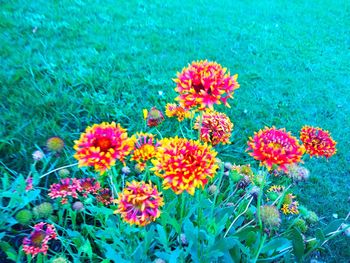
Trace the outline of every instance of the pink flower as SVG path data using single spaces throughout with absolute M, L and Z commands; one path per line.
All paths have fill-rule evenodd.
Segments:
M 48 250 L 48 241 L 52 239 L 56 239 L 57 238 L 57 234 L 54 226 L 53 225 L 42 222 L 40 222 L 34 226 L 34 230 L 31 233 L 29 237 L 25 237 L 23 240 L 23 250 L 27 255 L 31 255 L 34 256 L 40 253 L 46 254 Z

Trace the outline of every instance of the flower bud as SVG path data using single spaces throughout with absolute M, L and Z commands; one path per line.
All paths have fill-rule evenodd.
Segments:
M 58 171 L 58 175 L 62 178 L 65 178 L 69 176 L 70 175 L 70 171 L 67 169 L 62 169 Z
M 60 152 L 64 147 L 64 142 L 60 137 L 56 136 L 49 138 L 46 143 L 46 146 L 48 150 L 55 152 Z
M 150 111 L 144 110 L 144 116 L 147 122 L 147 125 L 150 127 L 158 126 L 162 121 L 163 123 L 164 117 L 161 111 L 156 108 L 157 107 L 152 107 Z
M 73 210 L 78 211 L 82 211 L 84 208 L 84 204 L 81 202 L 79 201 L 75 201 L 77 202 L 74 202 L 72 206 Z
M 270 229 L 278 228 L 280 226 L 281 222 L 280 214 L 278 210 L 275 206 L 274 206 L 265 205 L 260 207 L 260 213 L 261 219 L 265 226 Z
M 128 166 L 124 166 L 121 170 L 123 174 L 127 175 L 128 174 L 131 172 L 130 168 Z
M 45 156 L 43 152 L 39 150 L 37 150 L 32 153 L 32 158 L 36 161 L 41 161 Z
M 37 219 L 42 218 L 49 218 L 50 214 L 51 216 L 53 212 L 53 209 L 52 204 L 48 202 L 45 202 L 39 205 L 34 207 L 33 209 L 33 213 L 34 215 Z
M 16 215 L 15 217 L 18 222 L 19 223 L 23 225 L 25 225 L 29 224 L 32 219 L 33 215 L 31 211 L 26 209 L 22 210 L 20 210 Z

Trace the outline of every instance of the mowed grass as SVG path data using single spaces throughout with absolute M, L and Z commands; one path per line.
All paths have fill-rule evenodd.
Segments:
M 156 106 L 161 109 L 176 96 L 172 79 L 185 66 L 193 60 L 206 59 L 216 61 L 229 69 L 232 74 L 238 73 L 241 87 L 236 93 L 230 109 L 222 107 L 217 108 L 228 114 L 235 125 L 231 146 L 220 148 L 225 154 L 223 159 L 239 164 L 253 161 L 245 151 L 247 138 L 265 126 L 284 127 L 298 137 L 300 128 L 305 124 L 322 127 L 330 131 L 337 142 L 338 154 L 328 160 L 322 159 L 306 160 L 305 165 L 311 170 L 312 178 L 298 189 L 298 200 L 323 217 L 323 222 L 329 222 L 334 212 L 343 218 L 349 213 L 350 163 L 350 5 L 349 1 L 320 1 L 313 3 L 306 1 L 217 1 L 213 3 L 202 1 L 63 1 L 0 1 L 0 75 L 1 95 L 0 157 L 9 169 L 26 174 L 31 162 L 31 153 L 39 146 L 43 146 L 48 137 L 58 135 L 65 140 L 67 147 L 71 147 L 86 126 L 105 121 L 118 121 L 132 133 L 142 130 L 146 131 L 142 117 L 142 109 Z M 350 256 L 350 240 L 336 239 L 322 255 L 327 261 L 345 262 Z M 169 122 L 158 128 L 164 135 L 173 135 L 178 126 L 170 126 Z M 158 97 L 158 91 L 164 91 L 164 97 Z

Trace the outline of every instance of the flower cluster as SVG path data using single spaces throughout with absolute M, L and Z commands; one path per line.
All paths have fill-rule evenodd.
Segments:
M 34 230 L 31 233 L 29 237 L 25 237 L 23 240 L 23 250 L 27 255 L 31 255 L 34 256 L 40 253 L 42 253 L 46 254 L 48 250 L 48 243 L 51 239 L 55 239 L 57 238 L 57 234 L 54 226 L 53 225 L 42 222 L 40 222 L 34 226 Z
M 98 195 L 100 190 L 100 185 L 95 179 L 91 178 L 75 179 L 77 178 L 65 178 L 61 179 L 59 183 L 53 184 L 50 187 L 48 195 L 53 199 L 61 198 L 61 203 L 65 205 L 68 201 L 68 197 L 70 196 L 74 198 L 78 198 L 79 194 L 82 194 L 82 196 L 86 197 L 90 194 Z
M 248 154 L 258 160 L 259 160 L 261 165 L 266 165 L 269 170 L 276 167 L 278 170 L 282 170 L 287 172 L 287 165 L 297 163 L 301 161 L 301 158 L 305 151 L 304 147 L 300 145 L 297 139 L 284 129 L 277 129 L 274 127 L 270 128 L 266 127 L 265 129 L 261 130 L 252 137 L 249 138 L 248 146 L 248 150 L 253 151 Z
M 189 140 L 188 139 L 175 137 L 176 138 L 166 138 L 160 141 L 160 145 L 156 155 L 156 159 L 151 159 L 154 166 L 151 170 L 158 176 L 164 179 L 163 184 L 164 189 L 171 188 L 177 195 L 185 191 L 193 195 L 195 191 L 195 188 L 202 187 L 208 182 L 208 179 L 212 179 L 214 176 L 218 167 L 216 158 L 217 152 L 210 146 L 204 143 L 204 145 L 197 141 Z
M 214 104 L 219 104 L 223 103 L 228 107 L 227 99 L 233 97 L 234 90 L 238 89 L 239 85 L 237 81 L 237 75 L 231 76 L 229 72 L 219 64 L 215 62 L 209 62 L 206 60 L 202 61 L 195 61 L 190 65 L 182 70 L 182 72 L 177 74 L 177 78 L 173 80 L 176 84 L 175 91 L 179 93 L 179 95 L 176 99 L 183 108 L 189 109 L 198 107 L 199 110 L 203 110 L 208 107 L 212 109 Z
M 114 122 L 110 123 L 103 122 L 103 123 L 94 125 L 86 129 L 85 133 L 82 133 L 79 140 L 75 141 L 74 149 L 76 150 L 76 154 L 74 156 L 79 162 L 79 167 L 88 166 L 93 166 L 95 170 L 102 174 L 107 170 L 114 166 L 117 160 L 124 162 L 125 157 L 132 151 L 134 144 L 133 140 L 128 137 L 126 130 Z
M 112 203 L 114 199 L 113 200 L 112 194 L 110 189 L 106 188 L 102 188 L 97 194 L 96 196 L 96 200 L 101 203 L 105 204 L 103 205 L 108 205 Z
M 220 143 L 225 144 L 230 143 L 230 138 L 232 131 L 233 125 L 229 118 L 228 118 L 226 114 L 215 111 L 205 111 L 202 116 L 198 116 L 194 125 L 194 129 L 200 129 L 200 138 L 202 141 L 210 143 L 214 146 Z
M 336 143 L 331 137 L 329 132 L 317 127 L 305 126 L 301 129 L 300 138 L 304 145 L 307 153 L 312 157 L 313 156 L 320 157 L 324 156 L 324 157 L 328 158 L 336 153 Z
M 158 192 L 157 187 L 152 185 L 152 183 L 149 183 L 132 181 L 131 183 L 128 182 L 126 186 L 122 192 L 118 194 L 118 199 L 115 201 L 119 208 L 114 212 L 121 215 L 122 219 L 132 225 L 144 226 L 156 220 L 160 215 L 160 207 L 164 205 L 162 196 L 160 192 Z
M 136 137 L 136 140 L 133 152 L 130 160 L 134 160 L 138 163 L 140 171 L 144 170 L 144 169 L 146 165 L 147 161 L 155 157 L 158 144 L 155 139 L 155 135 L 147 133 L 137 133 L 135 137 Z
M 166 106 L 166 110 L 165 112 L 166 116 L 170 117 L 176 117 L 179 122 L 183 121 L 186 118 L 192 118 L 193 116 L 193 112 L 190 111 L 185 109 L 179 105 L 178 105 L 174 103 L 168 103 Z

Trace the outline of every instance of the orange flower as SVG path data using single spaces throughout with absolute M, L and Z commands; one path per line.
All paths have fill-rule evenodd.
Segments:
M 281 209 L 282 211 L 285 215 L 290 214 L 299 214 L 299 209 L 298 211 L 299 205 L 298 201 L 295 201 L 296 196 L 295 196 L 292 194 L 287 194 L 284 199 L 283 204 Z
M 173 80 L 177 84 L 175 91 L 179 93 L 179 95 L 176 99 L 184 109 L 188 109 L 196 107 L 200 110 L 203 110 L 208 107 L 212 109 L 214 104 L 219 104 L 223 103 L 229 107 L 227 100 L 229 98 L 233 98 L 233 94 L 234 90 L 238 89 L 239 85 L 237 81 L 237 75 L 231 76 L 229 72 L 219 64 L 215 62 L 209 62 L 206 60 L 202 61 L 195 61 L 190 65 L 182 70 L 182 72 L 177 74 L 177 78 Z
M 202 141 L 210 143 L 214 146 L 220 143 L 225 144 L 231 143 L 229 142 L 232 131 L 233 125 L 229 118 L 228 118 L 226 114 L 214 111 L 208 111 L 203 113 L 200 137 Z M 198 116 L 195 123 L 194 128 L 198 130 L 200 126 L 200 116 Z
M 249 139 L 248 146 L 248 150 L 253 151 L 248 154 L 258 160 L 259 160 L 261 165 L 266 165 L 269 170 L 274 167 L 287 172 L 287 168 L 286 165 L 300 162 L 303 154 L 305 150 L 303 146 L 299 144 L 298 140 L 293 136 L 291 136 L 290 132 L 286 132 L 285 129 L 277 129 L 274 127 L 271 128 L 265 127 L 265 129 L 255 133 L 253 139 L 251 136 Z
M 124 221 L 128 222 L 131 225 L 145 226 L 154 221 L 160 216 L 160 207 L 164 205 L 163 198 L 160 192 L 158 192 L 157 187 L 153 186 L 151 182 L 149 183 L 132 181 L 131 183 L 127 182 L 126 187 L 123 192 L 118 194 L 118 199 L 114 201 L 118 204 L 118 209 L 113 213 L 119 213 Z
M 147 133 L 142 133 L 142 132 L 136 134 L 136 141 L 133 153 L 132 154 L 131 160 L 135 160 L 139 165 L 140 171 L 143 171 L 146 165 L 146 162 L 154 157 L 155 157 L 158 144 L 155 140 L 155 135 Z
M 103 123 L 94 125 L 86 129 L 85 133 L 82 133 L 79 140 L 75 141 L 74 149 L 78 152 L 73 156 L 79 161 L 79 167 L 86 166 L 93 166 L 95 170 L 102 174 L 113 166 L 115 165 L 116 159 L 124 163 L 124 159 L 131 151 L 133 149 L 134 143 L 132 139 L 128 137 L 126 130 L 121 127 L 120 124 L 103 122 Z
M 160 141 L 160 145 L 157 152 L 156 157 L 152 162 L 154 166 L 152 169 L 156 175 L 164 179 L 163 184 L 164 189 L 170 188 L 177 194 L 179 194 L 186 190 L 189 194 L 193 195 L 195 191 L 195 188 L 204 187 L 208 180 L 213 178 L 218 168 L 216 157 L 217 153 L 212 147 L 206 144 L 202 145 L 200 142 L 176 137 L 174 138 L 166 138 Z
M 184 120 L 186 118 L 191 118 L 193 117 L 193 113 L 190 111 L 186 110 L 182 107 L 173 103 L 168 103 L 166 106 L 166 112 L 165 110 L 166 116 L 170 117 L 177 117 L 178 121 L 180 122 Z
M 318 127 L 304 126 L 301 130 L 300 134 L 300 138 L 304 145 L 307 153 L 312 157 L 313 156 L 320 157 L 324 156 L 324 157 L 328 158 L 336 153 L 336 143 L 331 137 L 329 132 L 322 129 Z

